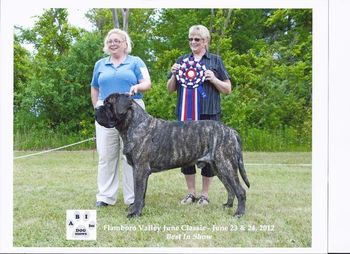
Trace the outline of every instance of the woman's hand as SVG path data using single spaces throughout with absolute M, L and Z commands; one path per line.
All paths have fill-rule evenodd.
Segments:
M 129 92 L 130 96 L 132 96 L 136 94 L 137 92 L 138 94 L 139 88 L 137 83 L 136 85 L 132 86 L 131 87 Z
M 175 74 L 178 69 L 180 68 L 180 64 L 175 63 L 171 68 L 171 73 L 174 74 Z
M 131 96 L 134 95 L 139 92 L 144 92 L 150 89 L 151 87 L 151 80 L 149 79 L 141 79 L 138 84 L 136 84 L 130 87 L 130 89 L 129 93 Z
M 214 79 L 218 79 L 217 78 L 214 73 L 214 72 L 210 70 L 206 70 L 204 73 L 205 79 L 212 82 L 216 80 Z
M 227 80 L 222 81 L 216 77 L 214 72 L 210 70 L 206 70 L 204 73 L 206 81 L 207 80 L 216 87 L 216 88 L 220 93 L 227 94 L 231 93 L 231 82 L 229 79 Z

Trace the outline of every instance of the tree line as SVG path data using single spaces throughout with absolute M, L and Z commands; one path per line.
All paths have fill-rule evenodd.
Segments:
M 90 9 L 86 14 L 93 27 L 91 32 L 68 24 L 68 9 L 46 9 L 42 15 L 38 16 L 33 27 L 28 29 L 16 26 L 14 36 L 14 130 L 16 134 L 44 131 L 69 135 L 73 133 L 88 137 L 94 134 L 93 110 L 90 99 L 90 85 L 94 63 L 103 56 L 103 40 L 108 31 L 116 26 L 128 31 L 133 43 L 133 50 L 131 54 L 141 57 L 149 68 L 152 81 L 152 89 L 145 93 L 146 109 L 152 116 L 175 120 L 175 110 L 176 94 L 168 94 L 166 87 L 167 76 L 171 66 L 181 54 L 190 52 L 187 40 L 189 27 L 195 24 L 203 24 L 210 30 L 212 39 L 209 50 L 221 56 L 230 75 L 233 89 L 231 94 L 222 96 L 222 121 L 239 131 L 251 150 L 267 150 L 256 145 L 274 137 L 280 140 L 277 150 L 289 149 L 287 143 L 293 143 L 297 150 L 311 150 L 312 110 L 312 9 Z M 30 52 L 24 48 L 23 43 L 33 44 L 34 50 Z

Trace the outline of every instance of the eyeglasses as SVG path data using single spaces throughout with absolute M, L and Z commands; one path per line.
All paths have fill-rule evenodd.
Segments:
M 110 44 L 114 44 L 112 43 L 117 44 L 122 44 L 120 43 L 124 42 L 124 40 L 120 41 L 120 40 L 115 39 L 113 40 L 108 40 L 107 43 Z
M 188 41 L 192 42 L 194 40 L 196 42 L 200 42 L 198 41 L 202 40 L 202 38 L 188 38 Z

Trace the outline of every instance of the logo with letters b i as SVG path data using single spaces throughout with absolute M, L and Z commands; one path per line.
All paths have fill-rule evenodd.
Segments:
M 96 240 L 96 210 L 66 210 L 66 240 Z

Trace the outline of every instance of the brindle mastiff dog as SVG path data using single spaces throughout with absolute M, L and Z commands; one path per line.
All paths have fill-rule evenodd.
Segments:
M 135 199 L 133 204 L 129 209 L 128 218 L 140 216 L 145 203 L 145 197 L 149 175 L 154 172 L 158 172 L 170 169 L 197 164 L 201 168 L 206 162 L 210 164 L 218 177 L 224 185 L 228 193 L 228 199 L 224 206 L 229 207 L 233 206 L 234 195 L 238 197 L 238 207 L 234 215 L 240 218 L 245 212 L 246 190 L 241 186 L 238 175 L 238 169 L 242 178 L 249 188 L 250 184 L 243 163 L 240 137 L 236 131 L 216 121 L 207 120 L 183 122 L 173 121 L 167 121 L 155 118 L 146 113 L 141 107 L 126 94 L 113 94 L 104 99 L 104 105 L 97 108 L 95 118 L 100 125 L 109 128 L 115 127 L 120 133 L 124 143 L 124 148 L 123 152 L 126 156 L 129 164 L 133 167 Z

